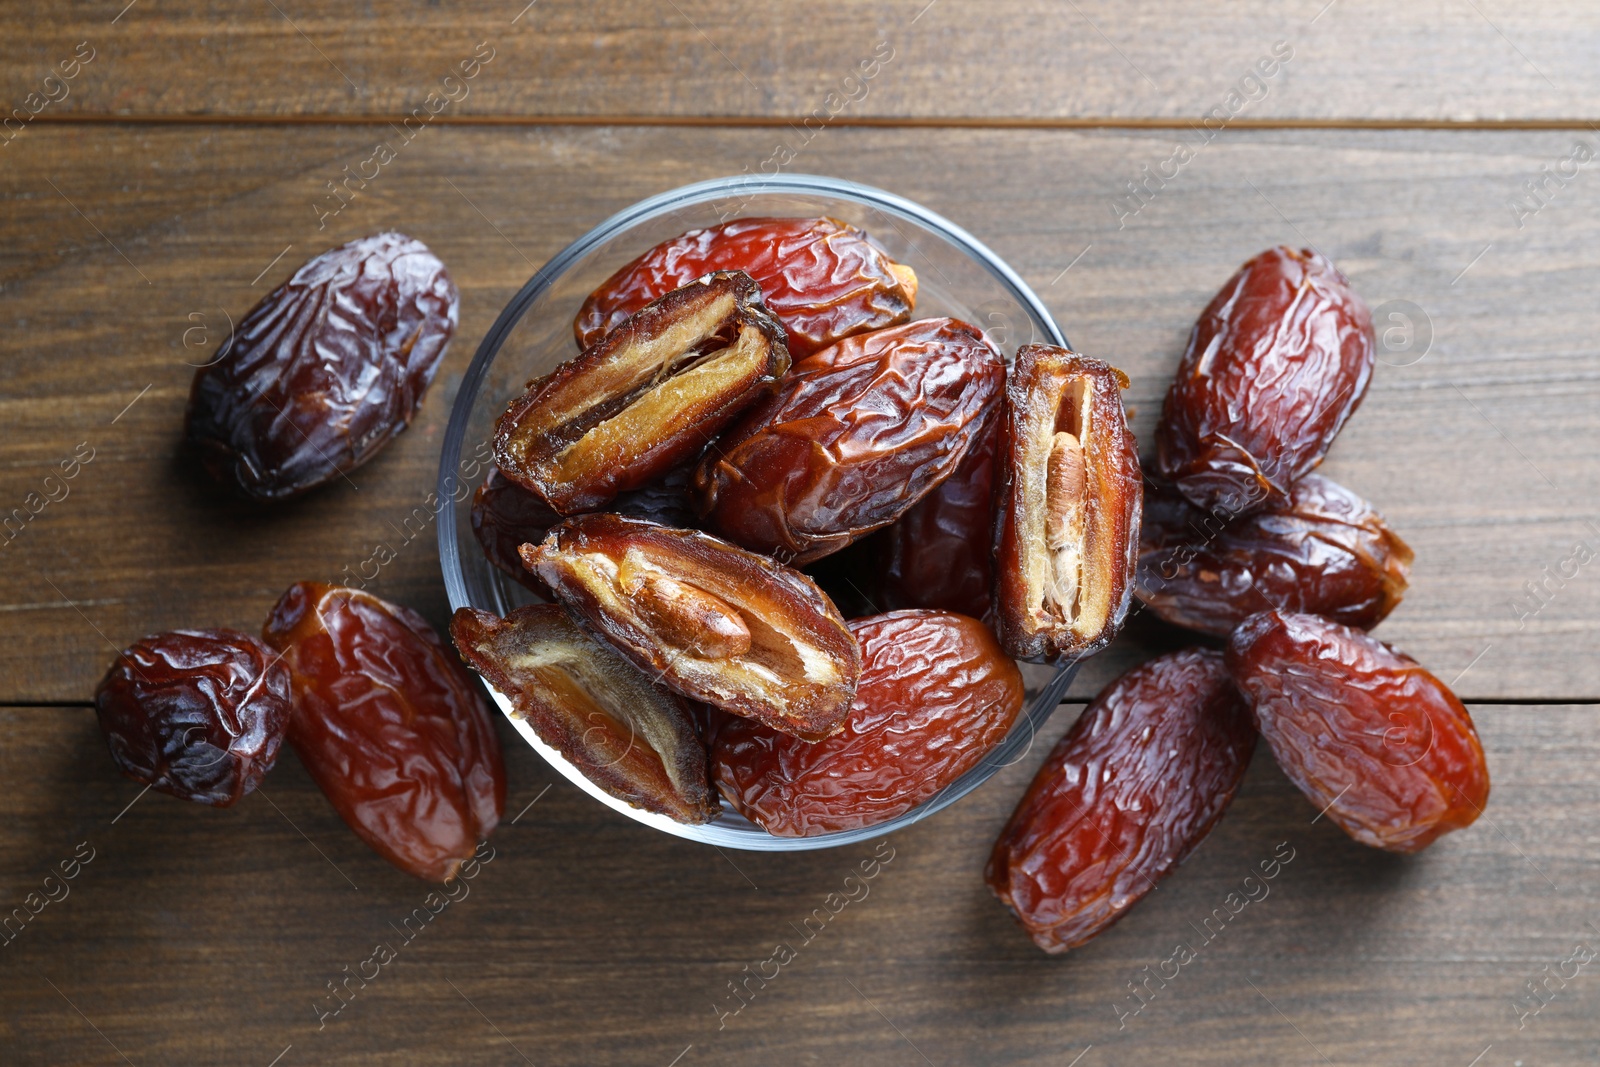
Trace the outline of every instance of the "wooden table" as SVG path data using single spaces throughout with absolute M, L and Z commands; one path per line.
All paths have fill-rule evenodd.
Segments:
M 11 11 L 3 37 L 0 260 L 0 509 L 21 516 L 0 537 L 0 905 L 30 917 L 0 944 L 0 1061 L 22 1064 L 939 1064 L 1579 1064 L 1600 1058 L 1597 864 L 1600 571 L 1563 562 L 1600 545 L 1600 362 L 1592 311 L 1600 275 L 1599 12 L 1585 0 L 1305 0 L 1231 3 L 997 0 L 418 3 L 411 0 L 345 17 L 300 1 L 72 2 Z M 1035 767 L 1086 697 L 1128 665 L 1184 638 L 1143 621 L 1092 665 L 1030 754 L 958 806 L 881 844 L 797 856 L 717 853 L 615 817 L 552 773 L 507 730 L 508 815 L 471 890 L 407 939 L 399 932 L 428 892 L 358 843 L 287 751 L 266 787 L 224 812 L 143 794 L 111 768 L 87 701 L 116 648 L 159 628 L 221 624 L 252 630 L 291 580 L 336 578 L 426 497 L 459 378 L 496 312 L 541 262 L 619 207 L 688 181 L 770 167 L 780 145 L 795 153 L 785 170 L 845 176 L 911 196 L 969 229 L 1017 267 L 1080 348 L 1125 367 L 1144 440 L 1194 315 L 1239 262 L 1272 243 L 1316 244 L 1379 309 L 1385 363 L 1324 470 L 1374 500 L 1418 552 L 1411 593 L 1380 633 L 1456 684 L 1478 719 L 1496 783 L 1487 816 L 1414 859 L 1376 854 L 1345 839 L 1259 754 L 1230 815 L 1193 858 L 1114 931 L 1061 959 L 1034 950 L 980 884 L 985 851 Z M 191 368 L 291 266 L 333 244 L 388 227 L 417 234 L 442 255 L 462 289 L 461 334 L 414 427 L 350 480 L 268 513 L 220 499 L 177 446 Z M 1293 855 L 1273 884 L 1165 984 L 1149 977 L 1263 858 Z M 447 610 L 433 542 L 420 537 L 385 568 L 373 588 L 443 624 Z M 415 134 L 345 203 L 328 192 L 404 128 Z M 798 929 L 874 856 L 878 872 L 809 940 Z M 331 993 L 382 941 L 396 953 L 375 979 Z M 797 951 L 775 978 L 750 980 L 781 942 Z M 76 454 L 76 477 L 50 478 Z

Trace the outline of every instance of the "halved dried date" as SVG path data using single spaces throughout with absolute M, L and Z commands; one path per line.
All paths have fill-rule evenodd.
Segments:
M 709 822 L 718 810 L 709 782 L 705 753 L 683 700 L 652 685 L 647 677 L 607 646 L 587 635 L 560 605 L 539 605 L 514 610 L 503 619 L 479 609 L 459 608 L 451 621 L 451 635 L 463 658 L 512 704 L 514 715 L 528 722 L 541 738 L 608 794 L 636 807 L 690 824 Z
M 1256 735 L 1246 709 L 1230 682 L 1221 653 L 1190 648 L 1156 658 L 1123 675 L 1100 693 L 1047 757 L 995 845 L 986 870 L 987 883 L 1041 949 L 1055 954 L 1085 943 L 1119 919 L 1197 847 L 1230 804 L 1253 753 Z
M 262 633 L 266 643 L 280 651 L 291 676 L 295 705 L 287 736 L 304 766 L 349 826 L 385 859 L 419 878 L 447 882 L 497 824 L 505 803 L 505 779 L 499 742 L 488 711 L 470 676 L 420 615 L 365 592 L 304 581 L 291 586 L 272 611 Z
M 843 731 L 811 744 L 747 719 L 725 720 L 716 732 L 712 755 L 713 771 L 719 788 L 737 810 L 775 836 L 810 836 L 874 825 L 893 819 L 939 793 L 973 767 L 1005 737 L 1022 706 L 1025 688 L 1020 672 L 983 624 L 969 617 L 943 612 L 908 610 L 855 620 L 848 624 L 861 649 L 861 678 Z
M 1332 263 L 1316 251 L 1276 247 L 1250 260 L 1225 284 L 1197 321 L 1167 397 L 1156 439 L 1158 472 L 1197 506 L 1233 516 L 1283 504 L 1292 483 L 1317 466 L 1366 391 L 1375 363 L 1375 339 L 1369 308 Z
M 1177 492 L 1161 487 L 1146 487 L 1137 590 L 1139 598 L 1167 622 L 1224 637 L 1249 615 L 1270 609 L 1317 614 L 1362 629 L 1371 629 L 1392 611 L 1404 595 L 1413 552 L 1365 500 L 1323 476 L 1311 473 L 1295 483 L 1285 504 L 1230 522 L 1196 508 Z
M 881 573 L 879 584 L 886 607 L 947 610 L 983 619 L 992 604 L 993 583 L 994 475 L 1000 422 L 996 411 L 954 473 L 876 537 Z
M 781 326 L 762 305 L 760 290 L 747 274 L 737 271 L 712 274 L 676 289 L 647 306 L 551 374 L 533 381 L 498 420 L 495 436 L 496 462 L 507 477 L 538 494 L 560 513 L 569 514 L 601 507 L 620 491 L 641 486 L 694 457 L 727 422 L 774 385 L 790 364 Z
M 523 565 L 519 552 L 521 544 L 540 542 L 564 518 L 548 506 L 543 500 L 503 475 L 494 467 L 475 493 L 470 515 L 472 527 L 489 562 L 531 590 L 549 599 L 549 589 Z M 690 471 L 682 466 L 640 488 L 619 493 L 609 504 L 610 511 L 673 526 L 691 526 L 696 517 L 688 495 Z
M 1022 659 L 1049 660 L 1090 653 L 1110 642 L 1122 625 L 1132 596 L 1142 497 L 1141 471 L 1121 398 L 1128 379 L 1106 363 L 1054 346 L 1026 345 L 1019 351 L 1007 384 L 999 447 L 995 552 L 996 598 L 1002 643 L 1010 654 Z
M 253 790 L 274 764 L 291 714 L 290 676 L 273 651 L 251 635 L 228 629 L 174 631 L 148 636 L 122 652 L 95 691 L 97 717 L 117 768 L 130 778 L 170 795 L 220 807 L 228 807 Z
M 852 337 L 795 364 L 774 395 L 751 409 L 706 453 L 694 476 L 701 509 L 720 533 L 739 544 L 797 563 L 812 561 L 894 521 L 956 470 L 998 402 L 1006 372 L 998 354 L 976 328 L 953 319 L 939 317 Z
M 1233 632 L 1228 645 L 1228 666 L 1284 772 L 1319 810 L 1358 842 L 1385 850 L 1410 854 L 1425 847 L 1442 834 L 1472 824 L 1488 801 L 1490 782 L 1484 754 L 1469 713 L 1447 686 L 1410 658 L 1361 631 L 1316 616 L 1269 611 L 1250 617 Z
M 523 560 L 586 625 L 647 674 L 677 692 L 811 741 L 841 730 L 860 673 L 859 651 L 835 608 L 810 580 L 790 568 L 707 535 L 607 513 L 573 518 L 554 528 L 542 544 L 522 547 Z
M 441 262 L 422 242 L 398 233 L 382 233 L 335 248 L 307 262 L 251 310 L 213 358 L 194 377 L 186 419 L 186 433 L 211 475 L 253 498 L 268 502 L 296 496 L 362 466 L 409 424 L 437 370 L 458 321 L 458 292 Z
M 918 279 L 911 268 L 895 262 L 858 228 L 831 218 L 743 218 L 705 229 L 692 230 L 657 245 L 615 273 L 585 301 L 573 325 L 580 349 L 589 347 L 644 305 L 708 272 L 746 271 L 760 285 L 766 304 L 786 327 L 789 352 L 798 360 L 855 333 L 894 325 L 909 319 L 915 303 Z

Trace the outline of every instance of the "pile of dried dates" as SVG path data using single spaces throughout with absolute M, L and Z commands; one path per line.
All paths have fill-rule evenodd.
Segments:
M 1007 735 L 1025 703 L 1019 660 L 1064 665 L 1106 646 L 1134 603 L 1211 641 L 1139 665 L 1101 692 L 1045 761 L 991 853 L 986 881 L 1043 949 L 1063 952 L 1110 926 L 1197 846 L 1228 807 L 1261 736 L 1291 781 L 1357 842 L 1408 853 L 1477 818 L 1490 790 L 1483 753 L 1466 708 L 1419 664 L 1367 634 L 1403 597 L 1412 552 L 1368 503 L 1313 471 L 1363 397 L 1375 362 L 1371 314 L 1337 268 L 1316 252 L 1274 248 L 1245 264 L 1198 319 L 1166 402 L 1152 459 L 1142 464 L 1121 403 L 1127 377 L 1108 364 L 1056 346 L 1027 344 L 1007 358 L 980 329 L 949 317 L 915 319 L 918 278 L 854 226 L 829 218 L 745 218 L 685 233 L 644 252 L 588 296 L 573 323 L 578 352 L 511 400 L 493 431 L 496 466 L 474 496 L 470 521 L 489 561 L 542 600 L 503 616 L 463 607 L 449 626 L 458 653 L 536 734 L 605 793 L 641 810 L 695 825 L 731 809 L 775 836 L 811 836 L 880 825 L 918 807 L 978 765 Z M 148 638 L 121 655 L 96 695 L 102 724 L 120 768 L 156 788 L 211 804 L 230 804 L 257 785 L 285 737 L 351 827 L 384 857 L 419 876 L 447 880 L 500 818 L 506 787 L 492 720 L 461 666 L 419 616 L 364 592 L 302 582 L 284 594 L 258 639 L 235 631 L 180 631 Z M 416 240 L 385 233 L 318 256 L 260 304 L 194 384 L 187 430 L 211 473 L 257 500 L 291 497 L 363 464 L 413 416 L 456 323 L 456 292 L 440 262 Z

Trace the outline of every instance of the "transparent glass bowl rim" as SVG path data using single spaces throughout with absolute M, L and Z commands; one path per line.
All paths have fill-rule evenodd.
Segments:
M 610 217 L 560 251 L 536 273 L 508 303 L 484 337 L 460 385 L 443 443 L 437 489 L 439 500 L 452 500 L 457 489 L 456 469 L 466 429 L 488 370 L 503 344 L 533 302 L 583 256 L 634 225 L 679 208 L 742 196 L 769 194 L 818 195 L 853 201 L 933 230 L 985 269 L 1028 312 L 1050 343 L 1068 348 L 1066 339 L 1036 294 L 1000 257 L 965 230 L 919 204 L 881 189 L 848 180 L 809 174 L 767 176 L 735 176 L 692 183 L 642 200 Z M 510 720 L 524 738 L 558 771 L 613 810 L 674 836 L 716 845 L 755 851 L 796 851 L 836 847 L 883 836 L 932 815 L 965 796 L 1000 769 L 1018 761 L 1031 747 L 1037 730 L 1057 708 L 1078 668 L 1076 662 L 1063 666 L 1024 711 L 1001 744 L 957 780 L 906 813 L 873 826 L 802 838 L 779 837 L 717 824 L 688 825 L 629 806 L 598 789 L 544 743 L 519 719 Z M 452 612 L 470 604 L 463 577 L 455 507 L 441 508 L 437 525 L 441 567 Z M 508 704 L 496 693 L 497 703 L 509 714 Z

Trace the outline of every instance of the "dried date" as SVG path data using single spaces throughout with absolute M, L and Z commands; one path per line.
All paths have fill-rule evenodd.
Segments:
M 812 836 L 880 824 L 905 813 L 946 788 L 973 767 L 1005 737 L 1022 706 L 1025 685 L 1015 663 L 1003 653 L 990 631 L 975 619 L 946 612 L 907 610 L 852 621 L 848 627 L 861 648 L 862 674 L 843 731 L 811 744 L 745 719 L 724 721 L 717 730 L 712 755 L 713 772 L 720 791 L 738 811 L 775 836 Z
M 539 737 L 606 793 L 632 806 L 692 824 L 709 822 L 719 811 L 709 784 L 706 756 L 683 700 L 652 685 L 646 676 L 611 649 L 584 633 L 564 609 L 553 604 L 518 608 L 503 619 L 478 609 L 460 608 L 451 621 L 451 635 L 463 658 L 511 703 L 514 714 L 530 724 Z
M 747 552 L 702 532 L 674 529 L 623 516 L 596 514 L 571 519 L 554 528 L 541 544 L 522 547 L 523 560 L 585 624 L 640 669 L 678 693 L 808 740 L 825 738 L 842 728 L 860 673 L 859 651 L 835 608 L 808 578 L 763 556 Z
M 995 845 L 986 870 L 986 882 L 1040 948 L 1055 954 L 1085 943 L 1119 919 L 1197 847 L 1230 804 L 1253 753 L 1256 737 L 1248 712 L 1230 683 L 1221 653 L 1190 648 L 1156 658 L 1123 675 L 1099 694 L 1047 757 Z
M 1142 496 L 1141 471 L 1120 395 L 1128 380 L 1110 365 L 1054 346 L 1026 345 L 1019 351 L 1007 384 L 1000 431 L 995 544 L 996 605 L 1002 643 L 1010 654 L 1022 659 L 1050 661 L 1089 654 L 1109 643 L 1123 623 L 1133 592 Z
M 952 611 L 978 618 L 984 618 L 992 605 L 994 504 L 993 487 L 999 425 L 997 410 L 953 474 L 876 537 L 882 597 L 890 609 L 921 608 Z
M 1196 322 L 1167 398 L 1156 438 L 1158 471 L 1198 507 L 1235 516 L 1283 504 L 1292 483 L 1316 467 L 1365 394 L 1375 363 L 1375 339 L 1369 308 L 1331 261 L 1314 251 L 1276 247 L 1250 260 L 1227 282 Z
M 750 274 L 761 287 L 766 304 L 786 327 L 789 352 L 798 360 L 853 334 L 894 325 L 909 319 L 915 303 L 917 279 L 912 268 L 895 262 L 857 227 L 829 218 L 743 218 L 709 228 L 692 230 L 659 244 L 616 272 L 586 300 L 573 325 L 579 346 L 586 349 L 644 305 L 709 272 L 739 270 Z
M 187 412 L 185 433 L 213 477 L 260 501 L 277 501 L 298 495 L 361 467 L 409 424 L 437 370 L 458 321 L 458 292 L 441 262 L 422 242 L 398 233 L 383 233 L 346 244 L 310 260 L 251 310 L 213 359 L 195 373 Z
M 1215 636 L 1226 636 L 1249 615 L 1272 609 L 1322 615 L 1350 626 L 1369 630 L 1387 616 L 1403 597 L 1413 553 L 1366 501 L 1329 479 L 1310 473 L 1295 483 L 1283 505 L 1229 522 L 1196 508 L 1174 490 L 1147 486 L 1138 573 L 1138 597 L 1166 621 Z
M 1409 853 L 1421 850 L 1442 834 L 1472 824 L 1487 803 L 1490 785 L 1486 760 L 1469 713 L 1448 687 L 1410 658 L 1361 631 L 1316 616 L 1268 611 L 1248 618 L 1229 638 L 1228 668 L 1253 709 L 1260 730 L 1285 773 L 1316 807 L 1358 842 L 1387 851 Z
M 396 866 L 422 879 L 447 882 L 495 827 L 504 809 L 505 779 L 499 743 L 488 710 L 468 674 L 422 618 L 410 610 L 361 591 L 308 582 L 293 584 L 275 606 L 263 630 L 265 642 L 280 651 L 291 676 L 295 705 L 287 736 L 304 766 L 347 824 L 372 848 Z
M 172 631 L 146 637 L 121 653 L 95 691 L 98 721 L 119 771 L 131 778 L 167 794 L 214 806 L 228 807 L 253 790 L 274 765 L 291 713 L 290 677 L 272 650 L 252 636 L 230 629 Z
M 496 461 L 503 473 L 566 515 L 599 508 L 620 491 L 640 487 L 697 455 L 721 428 L 756 399 L 769 391 L 790 366 L 782 328 L 764 307 L 756 283 L 744 272 L 721 272 L 691 282 L 654 301 L 548 376 L 534 380 L 498 420 L 495 436 Z
M 706 454 L 694 476 L 701 510 L 718 532 L 741 545 L 800 564 L 817 559 L 893 522 L 955 471 L 998 403 L 1006 372 L 997 352 L 974 326 L 939 317 L 849 338 L 796 364 L 773 396 L 750 410 Z

